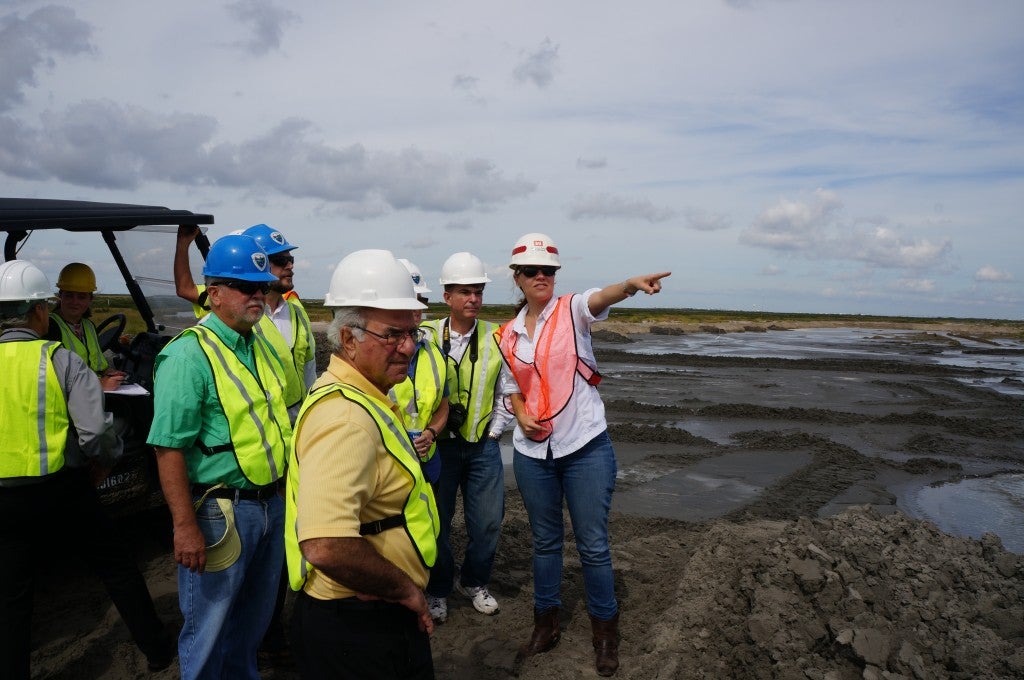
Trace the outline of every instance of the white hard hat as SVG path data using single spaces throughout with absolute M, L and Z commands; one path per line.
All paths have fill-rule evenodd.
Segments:
M 24 260 L 12 260 L 0 264 L 0 301 L 25 301 L 48 300 L 53 299 L 53 289 L 45 275 L 38 267 Z
M 414 291 L 418 294 L 433 292 L 425 284 L 420 270 L 417 265 L 404 258 L 398 258 L 398 260 L 406 269 L 409 273 L 414 285 Z
M 528 233 L 518 239 L 512 251 L 509 268 L 527 265 L 561 267 L 558 256 L 558 248 L 548 235 L 541 233 Z
M 468 252 L 459 252 L 450 256 L 442 266 L 440 281 L 441 285 L 458 284 L 485 284 L 491 281 L 486 274 L 483 262 L 477 257 Z
M 367 307 L 392 310 L 424 310 L 426 306 L 418 301 L 409 273 L 389 250 L 358 250 L 343 258 L 335 268 L 324 303 L 327 307 Z

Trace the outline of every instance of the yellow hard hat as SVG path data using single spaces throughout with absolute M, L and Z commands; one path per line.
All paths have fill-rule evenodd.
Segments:
M 74 262 L 67 265 L 60 271 L 56 286 L 59 290 L 88 293 L 95 292 L 97 288 L 95 274 L 87 264 Z

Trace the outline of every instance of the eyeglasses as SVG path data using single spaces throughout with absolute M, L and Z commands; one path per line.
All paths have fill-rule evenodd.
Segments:
M 421 341 L 425 336 L 425 330 L 418 328 L 403 331 L 401 330 L 390 330 L 384 334 L 377 333 L 364 327 L 355 326 L 352 328 L 358 328 L 380 339 L 384 345 L 391 346 L 395 346 L 401 344 L 407 337 L 415 344 Z
M 229 287 L 247 296 L 253 296 L 257 291 L 265 295 L 269 290 L 269 283 L 265 282 L 255 282 L 236 280 L 223 281 L 210 285 L 219 285 Z
M 554 266 L 520 266 L 518 272 L 528 278 L 532 278 L 538 275 L 538 273 L 542 273 L 547 277 L 553 277 L 559 268 Z
M 279 267 L 283 267 L 293 263 L 295 260 L 293 256 L 285 254 L 275 254 L 277 255 L 268 256 L 269 261 L 274 265 Z

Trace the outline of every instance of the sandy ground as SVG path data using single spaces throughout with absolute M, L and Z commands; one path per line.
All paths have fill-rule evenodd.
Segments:
M 965 371 L 911 360 L 950 340 L 929 329 L 911 343 L 878 337 L 887 350 L 898 346 L 909 361 L 851 359 L 759 360 L 686 356 L 626 357 L 605 333 L 599 347 L 605 401 L 620 468 L 610 528 L 621 617 L 621 678 L 1024 678 L 1024 558 L 1004 550 L 996 536 L 975 540 L 951 537 L 900 512 L 900 488 L 916 483 L 1024 469 L 1024 401 L 960 383 Z M 50 578 L 40 587 L 34 627 L 36 678 L 176 678 L 176 666 L 152 677 L 99 586 L 73 563 L 41 566 Z M 522 502 L 510 478 L 506 516 L 490 589 L 502 604 L 500 614 L 485 618 L 456 594 L 450 601 L 450 618 L 432 637 L 437 677 L 467 679 L 511 678 L 513 657 L 533 626 L 530 533 Z M 520 678 L 596 678 L 578 558 L 567 518 L 562 643 L 553 651 L 528 660 Z M 124 522 L 125 537 L 134 544 L 160 611 L 169 621 L 180 622 L 164 517 L 157 514 Z M 679 492 L 685 479 L 710 471 L 726 478 L 732 465 L 738 486 L 697 495 Z M 266 669 L 263 678 L 296 679 L 289 669 Z M 984 328 L 949 329 L 973 337 L 984 337 Z M 651 332 L 651 328 L 605 328 L 620 333 Z M 459 519 L 453 534 L 464 534 Z

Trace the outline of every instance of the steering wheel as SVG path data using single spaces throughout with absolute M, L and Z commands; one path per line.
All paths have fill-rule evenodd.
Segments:
M 126 326 L 127 319 L 125 314 L 121 313 L 117 313 L 110 316 L 97 325 L 96 329 L 101 350 L 116 350 L 122 334 Z

